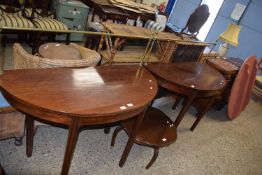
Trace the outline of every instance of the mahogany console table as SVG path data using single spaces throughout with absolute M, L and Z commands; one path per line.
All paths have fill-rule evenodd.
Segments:
M 193 131 L 209 107 L 213 102 L 215 97 L 220 94 L 220 90 L 225 86 L 225 79 L 222 74 L 212 67 L 205 63 L 193 62 L 183 62 L 179 63 L 169 64 L 167 63 L 149 64 L 145 67 L 151 71 L 157 80 L 159 86 L 186 97 L 184 105 L 176 119 L 175 124 L 177 127 L 182 120 L 185 114 L 188 110 L 194 99 L 198 97 L 204 97 L 209 98 L 205 107 L 198 116 L 197 120 L 195 122 L 191 127 L 191 131 Z
M 82 69 L 56 68 L 48 69 L 35 69 L 13 70 L 6 70 L 0 79 L 0 83 L 2 92 L 5 97 L 12 106 L 26 114 L 26 120 L 27 124 L 26 133 L 26 153 L 29 158 L 32 154 L 34 130 L 34 120 L 39 119 L 43 121 L 56 123 L 65 125 L 69 127 L 69 133 L 64 158 L 61 174 L 68 174 L 71 161 L 78 136 L 79 128 L 85 125 L 96 125 L 110 123 L 123 120 L 134 117 L 137 117 L 136 121 L 120 161 L 120 163 L 124 163 L 134 142 L 135 136 L 143 119 L 145 110 L 157 92 L 157 83 L 153 76 L 144 68 L 134 65 L 129 65 L 125 66 L 107 66 L 93 67 Z

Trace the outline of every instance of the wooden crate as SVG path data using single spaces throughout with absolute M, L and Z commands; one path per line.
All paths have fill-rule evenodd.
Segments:
M 25 119 L 24 115 L 20 112 L 11 107 L 2 107 L 4 108 L 0 108 L 0 140 L 5 139 L 11 138 L 15 137 L 18 140 L 22 137 L 24 136 L 25 120 Z

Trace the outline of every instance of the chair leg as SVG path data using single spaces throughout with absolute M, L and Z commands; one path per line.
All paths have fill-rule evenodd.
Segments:
M 122 126 L 118 126 L 113 133 L 111 143 L 111 147 L 113 147 L 115 143 L 115 139 L 118 133 L 122 130 L 123 130 L 123 127 Z
M 175 102 L 172 107 L 172 108 L 174 111 L 180 102 L 181 100 L 181 98 L 182 97 L 178 96 L 176 97 L 175 98 Z
M 27 157 L 31 157 L 32 156 L 33 146 L 34 129 L 34 120 L 31 116 L 27 115 L 26 116 L 26 153 Z
M 146 169 L 149 169 L 153 163 L 154 163 L 158 156 L 159 150 L 158 148 L 154 148 L 154 152 L 153 156 L 148 164 L 147 163 Z
M 21 146 L 22 145 L 23 137 L 24 136 L 20 137 L 15 137 L 15 144 L 14 142 L 15 146 Z
M 70 33 L 67 33 L 66 36 L 66 45 L 69 45 L 70 43 Z
M 195 131 L 194 130 L 198 124 L 205 114 L 210 107 L 213 103 L 215 99 L 215 95 L 214 97 L 212 97 L 208 100 L 207 104 L 203 110 L 199 113 L 197 114 L 197 118 L 193 124 L 190 129 L 191 131 Z
M 104 132 L 105 134 L 109 134 L 111 127 L 109 126 L 107 127 L 105 127 Z

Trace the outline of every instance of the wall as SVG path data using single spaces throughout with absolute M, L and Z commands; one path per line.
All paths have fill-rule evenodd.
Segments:
M 247 9 L 245 14 L 240 22 L 241 30 L 239 37 L 239 45 L 236 47 L 231 46 L 229 51 L 228 56 L 238 57 L 244 59 L 250 55 L 254 54 L 258 57 L 262 57 L 262 19 L 261 21 L 262 15 L 262 0 L 252 0 L 251 3 Z M 213 25 L 205 41 L 211 42 L 216 40 L 218 35 L 222 33 L 230 22 L 236 22 L 231 19 L 230 16 L 234 8 L 236 3 L 238 2 L 242 4 L 247 5 L 249 0 L 225 0 Z M 219 47 L 217 45 L 216 49 Z
M 199 5 L 202 0 L 176 0 L 175 4 L 172 10 L 168 20 L 168 23 L 174 24 L 177 27 L 181 29 L 185 26 L 188 19 L 190 15 Z
M 262 0 L 252 0 L 251 3 L 247 9 L 245 14 L 240 22 L 241 30 L 239 37 L 239 45 L 236 47 L 230 46 L 229 53 L 228 51 L 228 56 L 237 57 L 244 59 L 248 56 L 253 54 L 258 57 L 262 57 Z M 230 18 L 230 16 L 237 2 L 246 5 L 248 4 L 249 0 L 225 0 L 207 36 L 206 41 L 209 42 L 214 42 L 218 37 L 226 28 L 229 23 L 233 22 L 237 22 Z M 174 24 L 181 28 L 184 26 L 189 16 L 201 1 L 202 0 L 177 0 L 175 5 L 171 13 L 168 21 Z M 214 48 L 217 50 L 219 44 Z

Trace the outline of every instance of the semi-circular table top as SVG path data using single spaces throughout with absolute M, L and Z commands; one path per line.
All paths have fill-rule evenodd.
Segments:
M 34 116 L 39 115 L 39 116 L 50 115 L 58 117 L 61 116 L 89 118 L 92 124 L 92 120 L 98 120 L 97 124 L 105 122 L 101 116 L 112 116 L 110 122 L 114 121 L 113 117 L 115 116 L 116 120 L 120 120 L 117 116 L 120 113 L 126 113 L 140 109 L 145 108 L 155 96 L 157 92 L 157 84 L 154 78 L 149 71 L 144 68 L 135 65 L 119 66 L 111 65 L 113 66 L 105 66 L 91 67 L 83 69 L 54 68 L 50 69 L 38 69 L 16 70 L 6 70 L 0 79 L 2 93 L 11 104 L 18 109 Z
M 219 90 L 225 86 L 225 80 L 222 74 L 207 64 L 206 63 L 192 62 L 180 62 L 182 63 L 167 64 L 169 63 L 154 64 L 150 64 L 146 66 L 153 74 L 165 80 L 178 85 L 188 88 L 195 89 L 201 91 L 212 91 Z

